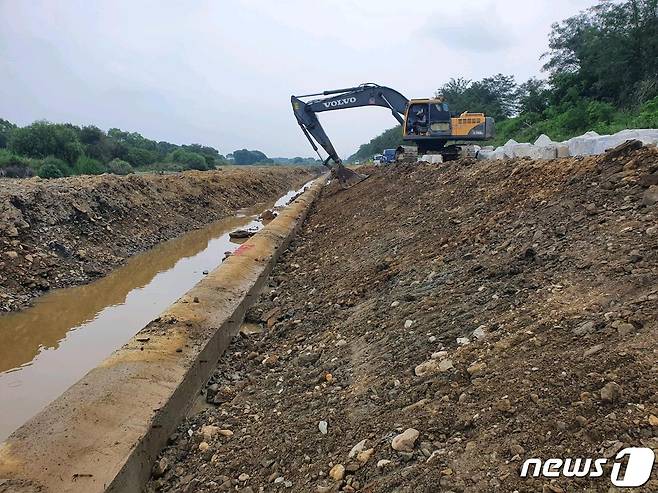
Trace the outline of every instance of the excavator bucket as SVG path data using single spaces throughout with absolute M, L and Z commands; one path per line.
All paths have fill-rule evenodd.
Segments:
M 341 164 L 340 164 L 332 168 L 332 176 L 338 179 L 340 184 L 344 189 L 349 188 L 366 179 L 369 176 L 367 175 L 360 174 L 352 170 L 347 168 Z

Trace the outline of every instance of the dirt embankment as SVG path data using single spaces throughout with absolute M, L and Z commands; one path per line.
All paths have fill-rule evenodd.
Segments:
M 611 462 L 618 450 L 629 446 L 658 448 L 658 369 L 656 356 L 658 284 L 657 186 L 658 151 L 646 148 L 619 156 L 547 161 L 463 161 L 435 166 L 421 164 L 369 170 L 372 177 L 354 188 L 334 195 L 326 193 L 272 276 L 270 285 L 248 317 L 264 331 L 236 338 L 203 392 L 211 407 L 185 420 L 156 465 L 148 490 L 168 491 L 423 492 L 448 491 L 609 491 Z M 603 478 L 519 478 L 521 463 L 528 458 L 609 458 Z M 651 481 L 637 491 L 658 491 L 656 470 Z
M 81 284 L 105 274 L 129 257 L 158 243 L 232 214 L 238 209 L 273 199 L 311 179 L 316 173 L 314 169 L 287 168 L 264 168 L 232 169 L 212 172 L 189 172 L 167 175 L 133 175 L 122 177 L 111 175 L 76 177 L 54 180 L 0 180 L 0 311 L 10 311 L 21 307 L 40 294 L 50 289 Z

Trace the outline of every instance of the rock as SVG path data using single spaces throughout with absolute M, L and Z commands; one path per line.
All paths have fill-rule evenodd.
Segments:
M 620 400 L 623 395 L 623 391 L 621 386 L 615 382 L 609 382 L 602 388 L 600 392 L 601 398 L 604 402 L 616 402 Z
M 199 444 L 198 449 L 202 452 L 206 452 L 210 447 L 210 446 L 207 442 L 203 441 Z
M 6 251 L 6 256 L 10 258 L 11 259 L 15 259 L 18 257 L 18 253 L 15 251 L 8 251 L 7 253 Z
M 440 359 L 445 357 L 448 353 L 448 351 L 439 351 L 432 353 L 431 358 L 432 359 Z
M 228 429 L 220 429 L 218 432 L 219 435 L 226 437 L 230 437 L 234 435 L 234 432 Z
M 398 301 L 393 301 L 390 306 L 394 308 L 400 305 L 400 302 Z
M 507 398 L 502 398 L 495 405 L 496 409 L 502 412 L 509 412 L 512 408 L 510 400 Z
M 212 438 L 218 434 L 220 429 L 218 426 L 208 425 L 201 427 L 201 433 L 204 437 L 204 441 L 208 442 L 212 440 Z
M 454 368 L 454 366 L 452 360 L 448 359 L 444 359 L 439 362 L 439 363 L 438 367 L 440 372 L 445 372 L 450 370 Z
M 328 425 L 327 421 L 323 421 L 325 420 L 319 422 L 318 427 L 320 432 L 325 435 L 328 433 Z
M 340 481 L 344 478 L 345 474 L 345 467 L 341 464 L 335 464 L 329 472 L 329 477 L 330 477 L 335 481 Z
M 350 451 L 348 455 L 349 458 L 353 458 L 359 453 L 363 451 L 367 442 L 366 438 L 355 445 Z
M 462 337 L 456 339 L 457 344 L 461 346 L 466 345 L 470 343 L 470 339 L 467 337 Z
M 651 186 L 644 192 L 642 200 L 642 204 L 646 206 L 652 206 L 658 203 L 658 185 L 653 185 L 655 186 Z
M 487 366 L 485 362 L 473 362 L 467 369 L 467 371 L 472 377 L 475 376 L 481 375 L 483 373 Z
M 376 466 L 378 469 L 382 469 L 388 466 L 394 462 L 390 461 L 392 460 L 382 459 L 377 462 Z
M 273 367 L 278 363 L 278 359 L 279 359 L 277 355 L 271 355 L 262 360 L 262 364 L 269 367 Z
M 297 358 L 297 360 L 300 365 L 304 365 L 304 366 L 313 364 L 317 362 L 320 357 L 320 353 L 307 352 L 302 354 Z
M 658 427 L 658 417 L 654 415 L 650 415 L 648 419 L 649 424 L 654 427 Z
M 593 355 L 600 351 L 604 348 L 604 344 L 598 344 L 584 351 L 583 355 L 584 357 L 588 357 Z
M 347 345 L 347 341 L 344 339 L 339 339 L 336 344 L 336 347 L 343 347 Z
M 484 339 L 487 335 L 486 326 L 484 325 L 480 325 L 472 334 L 476 339 L 481 340 L 479 339 Z
M 632 324 L 625 322 L 621 320 L 617 320 L 610 325 L 616 329 L 618 334 L 621 336 L 626 336 L 632 333 L 636 330 Z
M 439 363 L 435 360 L 429 360 L 416 366 L 414 370 L 415 375 L 419 377 L 423 377 L 435 374 L 439 372 Z
M 166 457 L 162 457 L 160 460 L 156 461 L 153 467 L 152 472 L 154 478 L 157 479 L 163 476 L 169 468 L 169 462 Z
M 519 455 L 517 456 L 522 456 L 525 452 L 525 450 L 522 446 L 515 442 L 512 442 L 509 447 L 510 453 L 512 456 Z
M 404 324 L 404 328 L 407 329 L 411 328 L 414 322 L 413 321 L 408 319 L 409 320 L 406 320 Z
M 395 451 L 402 452 L 412 452 L 414 448 L 414 445 L 420 434 L 418 430 L 412 428 L 408 428 L 402 433 L 394 437 L 392 441 L 391 446 Z
M 572 330 L 573 335 L 581 336 L 591 332 L 594 330 L 595 326 L 594 322 L 588 321 L 582 323 Z
M 260 216 L 262 220 L 269 221 L 274 220 L 277 216 L 277 214 L 271 210 L 267 209 L 268 210 L 263 211 Z
M 241 229 L 238 229 L 233 231 L 229 233 L 229 237 L 232 239 L 241 239 L 248 238 L 252 236 L 257 232 L 253 231 Z
M 374 448 L 372 448 L 362 451 L 357 454 L 357 461 L 363 464 L 364 464 L 369 461 L 372 456 L 374 453 Z

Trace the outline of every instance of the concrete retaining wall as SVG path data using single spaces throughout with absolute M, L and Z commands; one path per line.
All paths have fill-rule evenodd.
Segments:
M 316 180 L 306 192 L 261 231 L 244 244 L 226 261 L 135 336 L 0 445 L 0 491 L 27 493 L 32 492 L 139 492 L 150 473 L 153 461 L 209 376 L 215 364 L 238 330 L 245 313 L 261 289 L 278 258 L 302 224 L 310 206 L 326 181 L 326 176 Z

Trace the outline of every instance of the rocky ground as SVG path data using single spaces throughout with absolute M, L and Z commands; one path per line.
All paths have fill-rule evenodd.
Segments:
M 625 446 L 658 448 L 658 366 L 657 362 L 658 238 L 658 151 L 651 147 L 606 156 L 555 160 L 460 161 L 439 165 L 403 165 L 367 170 L 371 178 L 344 192 L 326 190 L 298 237 L 273 273 L 270 284 L 248 315 L 249 331 L 237 336 L 202 393 L 208 407 L 186 418 L 155 465 L 147 491 L 204 492 L 224 491 L 365 492 L 611 491 L 610 459 L 601 478 L 520 478 L 521 463 L 529 458 L 611 458 Z M 634 491 L 658 491 L 658 470 L 650 482 Z
M 313 177 L 318 172 L 309 168 L 269 168 L 230 169 L 210 172 L 188 172 L 168 175 L 84 176 L 52 180 L 30 179 L 0 179 L 0 311 L 12 311 L 24 306 L 48 289 L 82 284 L 106 274 L 130 256 L 151 247 L 160 242 L 232 214 L 238 209 L 276 198 L 289 190 L 294 189 Z

